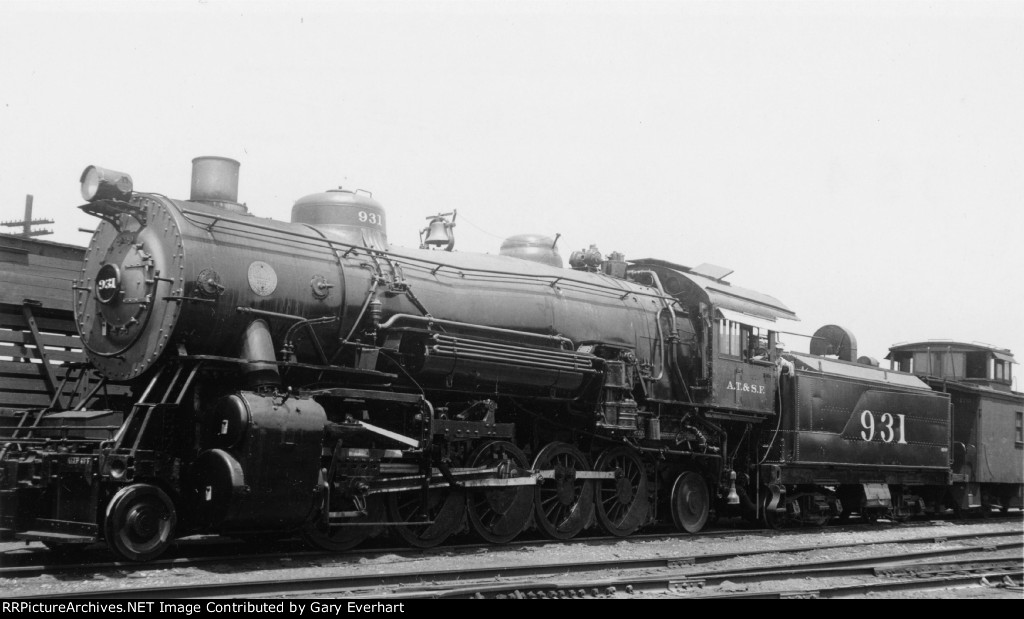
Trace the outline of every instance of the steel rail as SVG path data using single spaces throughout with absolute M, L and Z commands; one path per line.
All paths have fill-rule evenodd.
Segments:
M 979 583 L 988 578 L 1024 577 L 1024 567 L 1006 560 L 983 561 L 964 561 L 963 573 L 927 578 L 918 576 L 902 580 L 880 580 L 867 583 L 769 591 L 731 591 L 715 593 L 702 593 L 701 585 L 693 581 L 651 578 L 643 580 L 615 578 L 581 583 L 549 582 L 537 587 L 517 587 L 513 589 L 492 587 L 452 589 L 443 595 L 426 591 L 386 596 L 388 600 L 457 598 L 531 599 L 535 598 L 610 597 L 621 589 L 628 593 L 642 592 L 660 592 L 666 595 L 691 599 L 762 599 L 831 598 L 885 591 L 925 590 L 964 584 Z M 877 577 L 879 568 L 866 567 L 860 568 L 846 568 L 842 570 L 818 570 L 832 577 L 851 576 Z M 814 578 L 815 571 L 789 573 L 786 577 Z M 707 579 L 706 584 L 716 581 L 720 584 L 738 580 L 722 576 Z M 767 573 L 756 577 L 760 583 L 771 576 Z M 948 571 L 957 570 L 956 564 L 944 564 Z M 353 595 L 355 599 L 371 596 Z
M 1024 573 L 1024 560 L 1017 558 L 975 558 L 943 563 L 913 563 L 908 561 L 996 550 L 1003 550 L 1024 547 L 1024 541 L 987 548 L 965 547 L 916 553 L 811 562 L 796 566 L 771 566 L 729 570 L 680 572 L 652 575 L 621 574 L 617 576 L 588 580 L 552 579 L 558 574 L 548 574 L 543 579 L 493 583 L 482 579 L 476 583 L 436 584 L 416 589 L 405 583 L 402 592 L 381 595 L 361 594 L 353 597 L 386 597 L 390 599 L 563 597 L 579 597 L 581 592 L 590 596 L 621 589 L 629 591 L 664 591 L 694 598 L 720 598 L 743 597 L 758 598 L 803 597 L 810 592 L 817 598 L 820 591 L 833 589 L 842 590 L 862 588 L 866 591 L 875 590 L 878 583 L 818 587 L 802 590 L 700 592 L 723 584 L 760 583 L 776 580 L 864 577 L 885 578 L 912 577 L 914 582 L 924 582 L 929 574 L 943 574 L 935 580 L 947 577 L 950 572 L 969 572 L 968 580 L 977 580 L 982 577 L 1016 576 Z M 882 584 L 905 585 L 908 580 Z M 581 573 L 578 569 L 561 575 Z M 623 563 L 623 570 L 632 567 Z
M 422 556 L 452 552 L 469 552 L 496 547 L 486 542 L 472 542 L 445 545 L 427 549 L 370 545 L 340 552 L 317 550 L 305 550 L 268 553 L 264 552 L 238 553 L 236 548 L 244 543 L 229 537 L 213 536 L 201 536 L 197 538 L 184 538 L 174 543 L 180 551 L 224 547 L 233 553 L 230 557 L 222 555 L 163 558 L 144 563 L 121 561 L 42 565 L 34 563 L 11 564 L 23 560 L 33 560 L 36 556 L 53 557 L 53 552 L 44 548 L 28 549 L 16 548 L 0 552 L 0 577 L 35 576 L 45 573 L 65 573 L 84 570 L 121 569 L 130 568 L 135 571 L 180 567 L 226 560 L 271 560 L 286 557 L 294 559 L 329 557 L 343 558 L 347 556 L 372 557 L 390 554 L 415 552 Z M 693 534 L 675 531 L 665 531 L 634 534 L 625 539 L 632 541 L 727 538 L 738 536 L 783 536 L 808 534 L 808 529 L 712 529 Z M 517 539 L 511 542 L 517 546 L 529 546 L 550 544 L 567 545 L 577 544 L 596 545 L 619 543 L 624 538 L 602 534 L 586 533 L 570 540 L 553 540 L 540 536 Z M 1003 532 L 969 533 L 918 538 L 937 542 L 1010 535 Z M 830 527 L 823 532 L 852 532 L 880 528 L 878 524 L 847 523 Z M 1020 518 L 1019 513 L 1008 517 L 993 515 L 989 523 Z M 916 529 L 931 526 L 928 522 L 901 524 L 902 527 Z
M 911 578 L 906 580 L 888 581 L 830 586 L 801 590 L 792 590 L 761 592 L 738 592 L 718 594 L 687 596 L 692 599 L 790 599 L 801 598 L 818 599 L 839 598 L 886 591 L 912 591 L 929 590 L 967 584 L 978 583 L 989 578 L 1015 577 L 1019 578 L 1024 577 L 1024 568 L 1019 566 L 1011 570 L 994 569 L 984 572 L 974 572 L 926 578 Z
M 37 555 L 48 557 L 53 556 L 53 551 L 42 548 L 25 552 L 19 549 L 0 553 L 0 573 L 1 578 L 84 571 L 93 572 L 104 569 L 141 571 L 188 567 L 222 561 L 265 561 L 285 558 L 292 559 L 345 558 L 349 557 L 370 558 L 401 553 L 414 553 L 418 558 L 455 552 L 474 552 L 484 549 L 501 548 L 486 542 L 475 542 L 459 544 L 449 544 L 432 548 L 420 549 L 408 547 L 366 546 L 339 552 L 320 550 L 306 550 L 268 553 L 264 552 L 239 554 L 234 552 L 243 542 L 228 537 L 208 536 L 201 539 L 183 539 L 175 543 L 178 549 L 221 547 L 233 552 L 230 556 L 224 555 L 163 558 L 144 563 L 121 561 L 44 565 L 33 564 L 10 565 L 11 561 L 20 558 L 33 558 Z M 670 532 L 635 534 L 627 538 L 635 541 L 724 538 L 739 536 L 763 536 L 780 532 L 767 529 L 705 530 L 699 533 Z M 509 543 L 519 547 L 545 545 L 602 545 L 623 542 L 623 537 L 602 535 L 582 535 L 569 540 L 553 540 L 543 537 L 517 539 Z M 100 546 L 93 544 L 101 552 Z
M 669 572 L 675 581 L 695 577 L 694 572 L 686 571 L 699 563 L 713 563 L 740 557 L 870 546 L 891 543 L 884 541 L 875 544 L 849 543 L 822 546 L 818 545 L 712 554 L 634 559 L 619 559 L 585 563 L 550 563 L 516 566 L 496 566 L 428 571 L 397 572 L 388 574 L 355 574 L 295 579 L 283 579 L 188 585 L 187 589 L 178 584 L 167 587 L 134 588 L 64 593 L 49 592 L 39 596 L 10 597 L 14 599 L 50 598 L 55 599 L 80 599 L 98 596 L 108 599 L 178 599 L 244 596 L 249 597 L 333 593 L 350 593 L 361 589 L 400 586 L 406 589 L 419 585 L 420 590 L 408 593 L 405 597 L 440 597 L 448 595 L 458 597 L 467 593 L 467 588 L 452 589 L 450 585 L 436 585 L 443 582 L 464 584 L 469 580 L 479 580 L 478 584 L 470 587 L 473 595 L 485 588 L 491 593 L 536 588 L 551 589 L 552 578 L 562 575 L 609 570 L 661 570 Z M 1024 548 L 1024 540 L 1016 539 L 1012 542 L 985 546 L 961 546 L 886 557 L 867 557 L 805 565 L 827 566 L 890 563 L 907 561 L 908 557 L 921 559 L 955 555 L 990 549 Z M 542 580 L 495 585 L 487 582 L 497 578 L 533 578 Z M 900 543 L 931 543 L 946 541 L 949 537 L 934 537 L 900 540 Z M 662 582 L 666 577 L 634 576 L 629 582 Z M 572 589 L 592 587 L 592 581 L 567 584 Z M 994 536 L 989 534 L 963 535 L 967 539 L 983 539 Z M 1000 536 L 1017 536 L 1016 532 L 1003 532 Z M 422 588 L 439 586 L 441 590 Z

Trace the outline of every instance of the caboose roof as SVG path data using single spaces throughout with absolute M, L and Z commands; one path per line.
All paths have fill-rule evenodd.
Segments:
M 891 346 L 885 359 L 891 359 L 895 353 L 908 353 L 933 351 L 938 352 L 989 352 L 993 358 L 1011 363 L 1018 363 L 1009 349 L 1001 348 L 991 345 L 978 342 L 960 342 L 949 340 L 928 340 L 914 343 L 902 343 Z

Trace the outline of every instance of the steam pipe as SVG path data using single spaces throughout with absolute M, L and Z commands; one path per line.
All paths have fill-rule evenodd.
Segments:
M 433 346 L 431 352 L 438 356 L 445 358 L 458 359 L 462 358 L 503 363 L 511 363 L 522 366 L 571 372 L 596 372 L 590 368 L 575 366 L 570 364 L 553 362 L 547 363 L 541 361 L 509 355 L 502 355 L 492 352 L 488 353 L 484 352 L 457 351 L 453 349 L 444 349 L 437 346 Z
M 429 327 L 431 324 L 458 327 L 488 332 L 519 336 L 526 336 L 558 343 L 563 346 L 574 348 L 573 342 L 569 339 L 562 336 L 550 336 L 528 332 L 514 330 L 441 319 L 424 317 L 407 314 L 396 314 L 380 325 L 381 329 L 388 329 L 393 327 L 397 321 L 406 321 L 424 323 Z
M 269 360 L 277 360 L 270 331 L 266 322 L 261 319 L 255 319 L 249 324 L 244 333 L 240 356 L 248 362 L 245 371 L 247 385 L 253 388 L 263 386 L 280 384 L 280 376 L 278 372 L 277 365 Z
M 592 365 L 591 356 L 559 349 L 533 348 L 495 342 L 488 342 L 437 334 L 430 339 L 437 344 L 449 346 L 511 352 L 536 357 L 542 357 L 546 359 L 557 359 L 562 361 L 578 363 L 582 362 Z
M 362 320 L 365 313 L 371 302 L 376 296 L 374 293 L 381 280 L 377 274 L 370 277 L 370 285 L 363 303 L 349 333 L 342 341 L 344 343 L 350 342 L 355 334 Z
M 537 355 L 477 346 L 465 346 L 437 344 L 431 346 L 431 350 L 440 353 L 458 356 L 462 355 L 477 354 L 489 355 L 496 359 L 506 359 L 541 362 L 571 369 L 592 369 L 592 364 L 579 362 L 571 359 L 564 359 L 542 355 Z

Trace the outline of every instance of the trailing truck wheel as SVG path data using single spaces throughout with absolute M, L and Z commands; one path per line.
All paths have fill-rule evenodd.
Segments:
M 690 533 L 696 533 L 703 529 L 708 519 L 710 511 L 709 491 L 703 478 L 697 472 L 687 471 L 679 475 L 673 485 L 671 496 L 671 514 L 676 527 Z
M 534 491 L 534 511 L 537 522 L 543 532 L 550 538 L 564 540 L 572 538 L 583 530 L 594 516 L 594 496 L 592 480 L 576 478 L 576 472 L 590 470 L 589 463 L 582 452 L 571 444 L 556 442 L 549 444 L 538 453 L 533 464 L 534 470 L 552 471 L 553 477 L 542 481 Z
M 467 508 L 470 524 L 475 533 L 490 543 L 508 543 L 526 528 L 533 510 L 534 487 L 527 485 L 503 487 L 486 487 L 470 489 L 467 498 Z M 517 477 L 528 468 L 528 462 L 524 453 L 513 444 L 505 441 L 493 441 L 480 446 L 469 458 L 469 467 L 474 468 L 482 467 L 498 469 L 497 478 L 504 479 Z
M 176 513 L 173 503 L 165 492 L 158 487 L 148 484 L 134 484 L 118 491 L 108 505 L 104 524 L 107 544 L 118 555 L 128 560 L 141 562 L 154 559 L 164 552 L 173 540 L 176 523 Z
M 597 514 L 600 525 L 609 534 L 621 537 L 630 535 L 646 522 L 650 508 L 648 493 L 648 478 L 642 461 L 634 451 L 626 447 L 618 447 L 601 454 L 594 466 L 597 471 L 615 471 L 618 476 L 614 479 L 599 480 L 595 489 Z

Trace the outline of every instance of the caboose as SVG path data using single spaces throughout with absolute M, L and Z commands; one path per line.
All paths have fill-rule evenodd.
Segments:
M 957 510 L 979 509 L 985 514 L 995 506 L 1005 510 L 1011 507 L 1021 508 L 1024 489 L 1024 393 L 1013 391 L 1013 366 L 1016 362 L 1011 351 L 986 344 L 935 340 L 899 344 L 891 347 L 887 358 L 894 369 L 917 375 L 935 390 L 950 395 L 953 409 L 951 454 L 953 505 Z

